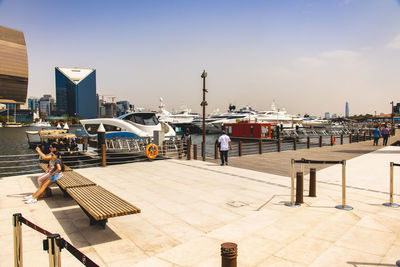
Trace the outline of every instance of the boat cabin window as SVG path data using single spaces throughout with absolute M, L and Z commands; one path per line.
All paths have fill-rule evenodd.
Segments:
M 127 116 L 122 119 L 125 120 L 131 121 L 138 124 L 145 125 L 158 125 L 159 123 L 159 122 L 155 114 L 153 113 L 139 113 L 141 114 L 136 113 Z
M 86 131 L 90 134 L 97 134 L 98 128 L 99 128 L 99 124 L 86 124 L 85 127 Z M 104 124 L 105 125 L 103 125 L 106 131 L 106 132 L 117 131 L 121 131 L 121 128 L 120 128 L 116 126 Z
M 113 125 L 110 125 L 104 124 L 104 129 L 105 127 L 106 132 L 117 131 L 121 131 L 121 128 Z

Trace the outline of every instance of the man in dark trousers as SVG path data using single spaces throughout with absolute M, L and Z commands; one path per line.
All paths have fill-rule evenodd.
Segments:
M 187 127 L 185 134 L 182 136 L 181 141 L 182 139 L 184 153 L 186 156 L 187 152 L 187 147 L 188 143 L 191 143 L 191 137 L 189 129 Z
M 226 165 L 228 165 L 228 151 L 231 150 L 232 150 L 232 145 L 230 137 L 228 135 L 227 136 L 225 131 L 223 131 L 221 136 L 218 139 L 218 146 L 219 146 L 221 162 L 221 166 Z

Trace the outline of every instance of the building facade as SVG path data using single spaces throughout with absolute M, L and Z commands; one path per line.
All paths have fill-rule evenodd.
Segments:
M 22 104 L 26 102 L 28 83 L 28 67 L 27 50 L 23 32 L 0 26 L 0 103 Z
M 71 68 L 55 67 L 56 93 L 57 113 L 60 115 L 64 115 L 88 118 L 97 118 L 97 107 L 96 84 L 96 69 L 80 68 Z
M 348 118 L 349 116 L 349 104 L 350 103 L 346 102 L 345 107 L 345 117 Z

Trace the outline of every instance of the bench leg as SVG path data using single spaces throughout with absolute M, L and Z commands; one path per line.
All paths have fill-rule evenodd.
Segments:
M 106 224 L 108 221 L 108 219 L 98 220 L 97 220 L 90 214 L 80 205 L 78 204 L 79 206 L 89 218 L 91 227 L 93 225 L 94 225 L 98 224 L 102 226 L 103 229 L 105 229 Z

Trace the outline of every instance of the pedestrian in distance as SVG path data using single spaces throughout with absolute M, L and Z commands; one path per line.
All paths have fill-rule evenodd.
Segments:
M 28 204 L 35 203 L 39 197 L 48 187 L 51 183 L 55 182 L 61 178 L 62 177 L 62 173 L 64 170 L 64 165 L 61 159 L 61 153 L 57 150 L 54 154 L 56 158 L 56 160 L 52 169 L 49 173 L 49 177 L 39 188 L 33 195 L 25 196 L 24 198 L 26 199 L 25 203 Z
M 381 132 L 383 139 L 383 145 L 386 146 L 387 146 L 388 139 L 390 134 L 390 130 L 387 128 L 387 124 L 385 124 Z
M 184 153 L 186 156 L 187 152 L 187 147 L 188 143 L 191 143 L 191 139 L 190 130 L 187 128 L 184 134 L 181 139 L 182 140 Z
M 227 136 L 225 131 L 223 131 L 221 136 L 218 139 L 218 143 L 220 154 L 221 162 L 221 166 L 226 165 L 228 165 L 228 151 L 231 150 L 232 150 L 232 145 L 230 137 L 228 135 Z
M 373 145 L 376 146 L 378 145 L 378 142 L 381 135 L 381 133 L 377 125 L 376 125 L 374 129 L 372 131 L 373 136 L 374 140 Z

